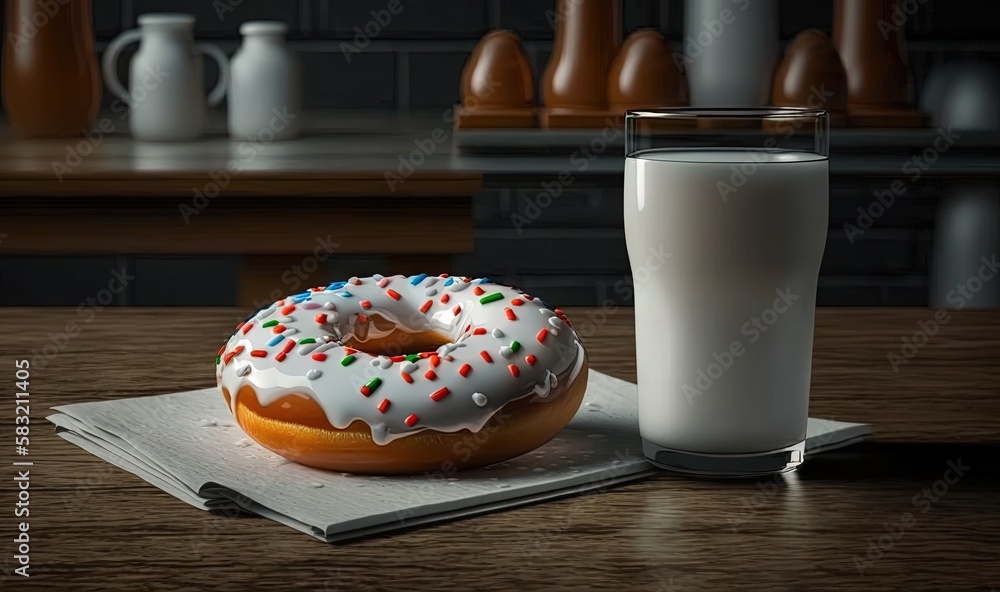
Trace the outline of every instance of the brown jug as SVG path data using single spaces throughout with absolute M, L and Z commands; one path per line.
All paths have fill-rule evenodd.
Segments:
M 12 127 L 18 134 L 26 136 L 76 136 L 93 125 L 100 107 L 101 93 L 100 77 L 94 47 L 91 10 L 91 0 L 72 0 L 68 2 L 37 0 L 8 0 L 6 4 L 2 78 L 2 95 L 4 107 Z
M 555 17 L 556 25 L 553 51 L 542 79 L 542 94 L 546 108 L 563 108 L 587 110 L 605 110 L 607 106 L 607 83 L 610 66 L 621 43 L 622 28 L 621 19 L 621 0 L 559 0 Z
M 833 39 L 846 71 L 849 90 L 849 106 L 870 107 L 897 109 L 913 109 L 915 98 L 913 75 L 909 65 L 905 35 L 905 23 L 899 23 L 896 9 L 898 0 L 835 0 Z

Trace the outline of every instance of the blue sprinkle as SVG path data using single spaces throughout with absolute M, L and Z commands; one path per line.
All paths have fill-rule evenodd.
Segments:
M 446 287 L 452 285 L 454 282 L 453 278 L 451 278 L 449 277 L 443 285 Z
M 427 274 L 420 274 L 416 276 L 414 276 L 411 280 L 411 285 L 415 286 L 420 284 L 423 280 L 427 278 Z
M 332 291 L 341 289 L 348 284 L 345 280 L 340 282 L 335 282 L 328 285 L 327 290 Z
M 483 278 L 481 278 L 478 283 L 481 284 L 491 283 L 490 279 L 485 277 Z
M 282 335 L 277 335 L 269 341 L 268 341 L 267 345 L 269 346 L 273 346 L 278 344 L 279 343 L 285 339 Z
M 345 291 L 340 292 L 336 295 L 347 298 L 348 297 L 352 297 L 352 294 L 349 292 L 345 290 Z
M 306 298 L 310 296 L 311 296 L 311 292 L 306 291 L 295 295 L 294 294 L 293 298 L 297 298 L 302 297 Z

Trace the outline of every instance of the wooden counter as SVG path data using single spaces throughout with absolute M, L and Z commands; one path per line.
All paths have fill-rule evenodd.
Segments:
M 250 590 L 651 590 L 662 592 L 697 590 L 990 590 L 1000 585 L 1000 364 L 1000 312 L 958 312 L 895 373 L 887 358 L 934 313 L 925 309 L 820 309 L 817 313 L 811 414 L 820 417 L 873 423 L 875 441 L 813 459 L 784 478 L 754 482 L 694 480 L 666 474 L 608 491 L 329 547 L 270 520 L 219 516 L 199 511 L 56 437 L 44 417 L 52 405 L 161 393 L 212 385 L 215 348 L 247 311 L 234 309 L 104 309 L 63 342 L 58 336 L 68 321 L 82 322 L 77 310 L 61 309 L 0 309 L 0 351 L 12 383 L 15 359 L 31 358 L 32 419 L 31 578 L 4 580 L 3 590 L 211 590 L 239 592 Z M 587 308 L 567 311 L 585 338 L 594 368 L 630 381 L 635 378 L 632 310 L 623 308 L 603 314 Z M 950 462 L 971 467 L 949 485 L 943 481 Z M 33 354 L 52 342 L 60 352 L 50 359 Z M 0 418 L 4 434 L 14 431 L 9 412 Z M 13 518 L 3 520 L 5 539 Z

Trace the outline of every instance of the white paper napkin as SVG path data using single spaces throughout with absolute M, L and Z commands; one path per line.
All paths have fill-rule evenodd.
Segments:
M 553 440 L 532 453 L 490 467 L 446 474 L 440 472 L 406 477 L 355 476 L 310 468 L 287 461 L 251 441 L 235 422 L 216 388 L 154 396 L 55 407 L 59 413 L 49 416 L 61 437 L 192 505 L 204 509 L 242 509 L 277 521 L 327 542 L 337 542 L 381 532 L 484 513 L 596 489 L 648 476 L 657 472 L 643 458 L 637 426 L 636 385 L 591 370 L 583 406 L 567 427 Z M 867 425 L 809 418 L 807 455 L 854 443 L 872 432 Z

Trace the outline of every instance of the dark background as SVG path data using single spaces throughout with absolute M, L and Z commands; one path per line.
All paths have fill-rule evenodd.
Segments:
M 99 52 L 120 32 L 134 27 L 137 15 L 155 10 L 196 14 L 198 39 L 216 42 L 231 56 L 239 45 L 238 24 L 248 20 L 280 20 L 288 23 L 290 45 L 299 52 L 304 68 L 306 109 L 406 110 L 439 114 L 458 100 L 458 81 L 463 64 L 483 33 L 497 27 L 517 30 L 538 77 L 548 60 L 553 32 L 545 13 L 554 9 L 554 0 L 400 0 L 406 8 L 349 64 L 340 50 L 371 17 L 368 11 L 386 8 L 386 0 L 229 0 L 234 6 L 219 17 L 216 7 L 224 0 L 94 0 L 95 25 Z M 620 176 L 575 183 L 521 235 L 510 220 L 540 188 L 530 178 L 509 187 L 491 186 L 475 197 L 475 254 L 455 257 L 452 269 L 427 271 L 489 276 L 496 281 L 516 285 L 562 305 L 600 304 L 607 298 L 618 298 L 612 286 L 630 273 L 622 229 L 622 193 Z M 852 245 L 842 226 L 857 219 L 857 208 L 872 203 L 872 190 L 888 187 L 885 179 L 840 177 L 832 178 L 830 232 L 820 280 L 820 305 L 927 305 L 927 276 L 936 197 L 941 183 L 927 177 L 909 186 L 908 192 Z M 109 270 L 124 268 L 137 277 L 117 299 L 118 305 L 233 305 L 239 260 L 232 258 L 106 257 L 66 258 L 0 257 L 0 305 L 75 305 L 107 285 Z M 926 0 L 907 22 L 910 56 L 919 95 L 929 70 L 947 61 L 970 56 L 995 62 L 1000 54 L 1000 2 L 989 0 Z M 657 27 L 678 47 L 682 40 L 682 0 L 623 0 L 625 34 L 640 27 Z M 830 31 L 833 11 L 831 0 L 781 0 L 781 29 L 784 42 L 806 27 Z M 329 280 L 380 271 L 380 258 L 342 257 L 328 263 Z M 126 51 L 118 66 L 123 75 L 130 55 Z

